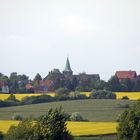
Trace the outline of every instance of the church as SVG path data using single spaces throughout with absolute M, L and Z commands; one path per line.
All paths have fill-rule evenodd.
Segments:
M 67 56 L 66 64 L 65 65 L 65 69 L 63 71 L 63 76 L 66 78 L 76 77 L 77 80 L 79 80 L 82 78 L 83 79 L 96 80 L 94 81 L 100 80 L 100 78 L 99 74 L 90 74 L 82 73 L 77 75 L 73 75 L 73 72 L 71 68 L 69 59 Z

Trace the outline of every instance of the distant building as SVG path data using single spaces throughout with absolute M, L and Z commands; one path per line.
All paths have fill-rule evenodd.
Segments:
M 49 80 L 43 80 L 39 81 L 38 85 L 34 87 L 35 94 L 36 93 L 45 93 L 49 91 L 49 89 L 51 89 L 52 84 L 53 86 L 53 81 Z
M 120 81 L 121 81 L 125 79 L 131 79 L 131 80 L 136 78 L 137 76 L 137 75 L 136 71 L 116 71 L 115 77 L 116 76 L 119 80 Z
M 73 75 L 73 71 L 71 70 L 70 61 L 69 63 L 69 58 L 67 57 L 65 68 L 63 72 L 63 76 L 66 78 L 68 78 L 72 76 Z
M 97 80 L 95 81 L 100 80 L 100 78 L 99 74 L 90 74 L 82 73 L 77 75 L 73 75 L 73 72 L 71 68 L 69 58 L 67 57 L 65 68 L 63 72 L 64 77 L 66 78 L 77 77 L 75 78 L 79 81 L 81 79 Z
M 3 82 L 0 82 L 0 92 L 5 93 L 9 93 L 9 88 L 7 84 Z

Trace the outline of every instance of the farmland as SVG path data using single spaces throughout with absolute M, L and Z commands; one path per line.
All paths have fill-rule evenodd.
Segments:
M 43 114 L 45 114 L 48 109 L 52 108 L 56 108 L 60 106 L 62 106 L 65 112 L 70 113 L 76 112 L 80 112 L 84 118 L 90 121 L 99 122 L 113 122 L 117 120 L 119 114 L 123 112 L 126 109 L 120 106 L 122 106 L 128 104 L 132 104 L 136 101 L 124 100 L 117 100 L 103 99 L 105 100 L 97 99 L 87 99 L 85 100 L 79 100 L 67 101 L 55 102 L 38 104 L 26 105 L 22 106 L 18 106 L 10 107 L 0 108 L 0 120 L 9 120 L 14 113 L 19 113 L 23 115 L 25 117 L 31 117 L 29 116 L 37 117 Z
M 115 92 L 117 99 L 122 99 L 122 97 L 126 96 L 131 100 L 136 100 L 140 99 L 140 92 Z M 35 96 L 39 96 L 43 94 L 38 93 L 34 93 L 30 94 L 26 93 L 27 94 L 14 94 L 16 98 L 16 99 L 21 100 L 26 97 Z M 11 94 L 6 94 L 0 93 L 0 100 L 3 100 L 7 99 L 10 95 Z M 86 95 L 88 98 L 90 96 L 91 92 L 82 92 L 79 94 Z M 47 93 L 44 95 L 50 95 L 51 97 L 55 97 L 55 93 Z
M 115 94 L 117 95 L 117 99 L 122 99 L 122 97 L 126 96 L 130 99 L 132 100 L 136 100 L 140 99 L 140 92 L 116 92 Z
M 117 123 L 109 122 L 110 123 L 106 122 L 67 122 L 67 127 L 70 132 L 71 130 L 72 135 L 75 136 L 80 136 L 85 135 L 83 136 L 94 135 L 99 135 L 108 134 L 112 134 L 116 133 L 116 131 Z M 0 121 L 0 131 L 3 131 L 1 132 L 6 133 L 11 125 L 16 125 L 14 126 L 18 125 L 19 122 L 17 121 L 11 121 L 7 120 L 9 121 Z
M 43 94 L 37 93 L 33 93 L 31 94 L 14 94 L 16 98 L 16 99 L 21 100 L 25 97 L 35 96 L 39 96 Z M 11 94 L 6 94 L 0 93 L 0 100 L 4 100 L 8 98 L 10 95 Z M 55 93 L 48 93 L 45 95 L 49 95 L 53 97 L 55 96 Z

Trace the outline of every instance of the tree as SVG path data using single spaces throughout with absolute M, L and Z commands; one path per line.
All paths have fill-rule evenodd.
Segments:
M 140 138 L 140 99 L 135 105 L 122 113 L 122 114 L 119 118 L 119 125 L 117 129 L 118 133 L 118 136 L 120 140 L 139 140 Z
M 106 82 L 102 80 L 99 80 L 95 81 L 94 89 L 95 88 L 97 90 L 102 90 L 106 89 Z
M 108 84 L 107 89 L 114 92 L 115 91 L 120 91 L 120 85 L 119 80 L 116 76 L 112 76 L 109 80 L 107 84 Z
M 67 114 L 66 114 L 63 112 L 61 106 L 59 109 L 55 109 L 55 110 L 50 109 L 47 114 L 40 117 L 36 126 L 35 127 L 37 137 L 41 140 L 47 140 L 45 139 L 50 140 L 71 140 L 73 139 L 71 135 L 70 136 L 70 132 L 67 129 L 66 124 L 67 118 L 68 120 Z
M 38 73 L 37 73 L 34 79 L 34 81 L 38 81 L 42 80 L 42 78 L 40 74 Z

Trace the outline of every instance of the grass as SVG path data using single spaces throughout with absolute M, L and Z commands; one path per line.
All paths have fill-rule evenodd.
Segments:
M 116 129 L 117 123 L 111 122 L 67 122 L 67 127 L 69 131 L 70 131 L 73 136 L 86 136 L 97 135 L 112 134 L 116 133 Z M 19 121 L 5 120 L 6 121 L 2 120 L 0 122 L 0 131 L 4 132 L 2 133 L 7 133 L 7 132 L 10 127 L 10 126 L 14 125 L 14 126 L 18 125 Z
M 101 136 L 87 137 L 75 137 L 74 140 L 117 140 L 117 136 L 115 135 L 109 135 L 105 136 Z
M 64 110 L 64 111 L 68 113 L 79 112 L 82 114 L 83 118 L 89 120 L 89 121 L 100 122 L 113 122 L 117 120 L 119 114 L 120 114 L 127 108 L 120 107 L 120 105 L 131 104 L 132 104 L 136 101 L 124 100 L 119 100 L 101 99 L 88 99 L 84 100 L 78 100 L 68 101 L 54 102 L 48 103 L 36 104 L 20 106 L 10 107 L 0 108 L 0 120 L 9 120 L 14 113 L 18 113 L 21 114 L 25 117 L 31 117 L 29 116 L 37 117 L 41 115 L 46 113 L 48 109 L 53 108 L 57 108 L 61 106 Z

